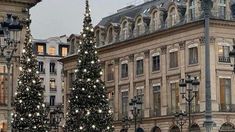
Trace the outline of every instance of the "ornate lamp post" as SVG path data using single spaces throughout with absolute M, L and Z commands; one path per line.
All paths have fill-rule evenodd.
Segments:
M 17 48 L 20 43 L 20 31 L 22 30 L 22 26 L 19 21 L 18 17 L 14 16 L 10 15 L 12 14 L 7 14 L 7 18 L 4 22 L 0 23 L 0 37 L 1 37 L 3 41 L 0 41 L 0 57 L 5 59 L 5 64 L 6 62 L 8 76 L 7 77 L 8 81 L 8 85 L 7 89 L 8 95 L 7 93 L 8 99 L 7 103 L 8 109 L 8 131 L 11 131 L 11 107 L 12 95 L 12 91 L 10 79 L 11 74 L 10 69 L 11 71 L 11 61 L 13 57 L 15 52 L 16 52 Z M 2 27 L 2 31 L 1 29 Z
M 179 124 L 181 131 L 182 132 L 183 125 L 186 123 L 186 119 L 187 115 L 186 113 L 180 112 L 181 113 L 176 113 L 175 116 L 175 120 L 178 126 Z
M 229 52 L 229 56 L 232 58 L 233 58 L 234 61 L 232 67 L 233 65 L 233 71 L 235 74 L 235 45 L 233 45 L 233 50 Z
M 190 132 L 191 124 L 191 105 L 194 98 L 197 97 L 198 90 L 198 86 L 200 83 L 197 78 L 198 77 L 194 77 L 194 79 L 192 79 L 190 75 L 189 76 L 188 74 L 186 79 L 181 79 L 179 84 L 180 88 L 180 93 L 182 96 L 182 98 L 184 98 L 188 104 L 189 121 L 189 125 L 188 128 Z M 187 90 L 187 94 L 186 92 Z
M 51 112 L 50 113 L 50 124 L 52 128 L 56 129 L 57 132 L 59 132 L 59 123 L 60 123 L 62 119 L 64 114 L 60 106 L 58 106 Z
M 122 124 L 123 130 L 122 128 L 121 132 L 128 132 L 129 126 L 130 128 L 130 123 L 128 123 L 132 120 L 127 117 L 129 116 L 124 116 L 122 120 Z
M 141 110 L 142 103 L 140 98 L 137 97 L 139 96 L 134 96 L 134 98 L 130 100 L 132 101 L 129 103 L 131 110 L 132 116 L 133 114 L 135 128 L 135 132 L 136 132 L 137 122 L 138 115 L 140 114 Z

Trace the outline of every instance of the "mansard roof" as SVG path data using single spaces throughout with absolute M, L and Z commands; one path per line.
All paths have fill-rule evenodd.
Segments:
M 98 24 L 98 25 L 102 26 L 106 26 L 110 24 L 111 23 L 119 23 L 123 16 L 134 19 L 135 18 L 139 15 L 148 16 L 150 15 L 151 11 L 152 8 L 155 7 L 160 8 L 158 9 L 167 11 L 169 6 L 173 4 L 180 8 L 185 8 L 185 4 L 184 0 L 151 0 L 153 1 L 146 2 L 140 5 L 136 6 L 129 6 L 119 10 L 118 12 L 112 15 L 106 17 L 101 20 Z

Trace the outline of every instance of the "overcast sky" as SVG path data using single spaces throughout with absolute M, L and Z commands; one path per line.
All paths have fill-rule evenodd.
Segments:
M 43 0 L 40 3 L 31 9 L 31 17 L 32 21 L 31 28 L 33 37 L 37 39 L 45 39 L 51 37 L 63 35 L 65 34 L 69 36 L 71 33 L 79 34 L 81 30 L 84 11 L 85 9 L 85 0 Z M 90 0 L 90 5 L 91 13 L 94 25 L 98 23 L 103 17 L 110 15 L 114 13 L 119 9 L 131 4 L 139 3 L 140 2 L 144 0 Z

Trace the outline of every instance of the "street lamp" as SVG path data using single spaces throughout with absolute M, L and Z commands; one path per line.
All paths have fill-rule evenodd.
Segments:
M 57 106 L 51 113 L 50 111 L 50 123 L 51 127 L 57 130 L 57 132 L 59 132 L 59 123 L 60 123 L 62 119 L 64 114 L 61 108 L 61 106 Z
M 137 120 L 139 113 L 140 115 L 142 103 L 141 99 L 137 96 L 134 96 L 134 98 L 130 100 L 132 101 L 129 103 L 132 115 L 133 115 L 135 128 L 135 132 L 136 132 Z
M 12 96 L 12 91 L 10 79 L 11 62 L 12 59 L 15 52 L 16 52 L 17 48 L 20 43 L 20 31 L 22 30 L 22 26 L 19 21 L 18 17 L 14 16 L 10 15 L 12 14 L 7 14 L 7 19 L 3 22 L 0 23 L 0 45 L 0 57 L 4 59 L 7 67 L 8 79 L 8 99 L 7 103 L 8 109 L 8 131 L 11 131 L 11 113 L 10 115 L 11 107 L 11 103 L 12 99 L 11 94 Z
M 235 74 L 235 45 L 233 45 L 233 50 L 229 52 L 229 56 L 232 58 L 233 58 L 234 61 L 232 67 L 233 65 L 233 71 Z
M 181 113 L 176 113 L 175 116 L 175 120 L 178 126 L 179 124 L 181 131 L 182 132 L 183 125 L 187 122 L 186 121 L 187 114 L 183 112 L 179 112 Z
M 123 127 L 121 131 L 122 132 L 128 132 L 129 126 L 130 128 L 130 123 L 128 123 L 132 120 L 127 117 L 129 116 L 124 116 L 122 120 L 122 127 Z
M 183 99 L 185 99 L 188 104 L 189 121 L 189 126 L 188 128 L 190 132 L 191 124 L 191 106 L 193 99 L 197 97 L 198 90 L 198 86 L 200 83 L 197 78 L 198 77 L 194 77 L 193 80 L 190 75 L 189 76 L 188 74 L 186 79 L 181 79 L 179 84 L 180 88 L 180 94 L 181 94 Z M 187 90 L 187 94 L 186 92 Z M 192 94 L 193 92 L 193 96 Z

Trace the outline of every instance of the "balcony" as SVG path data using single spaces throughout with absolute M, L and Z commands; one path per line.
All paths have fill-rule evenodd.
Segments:
M 153 117 L 157 117 L 161 116 L 161 109 L 151 109 L 150 112 L 150 116 Z
M 222 112 L 235 112 L 235 104 L 220 104 L 219 107 L 219 111 Z
M 230 57 L 220 56 L 219 56 L 218 60 L 219 58 L 219 62 L 228 63 L 232 62 L 230 61 Z
M 181 111 L 179 107 L 172 108 L 174 107 L 170 108 L 168 106 L 167 110 L 167 114 L 170 115 L 174 115 L 176 113 Z

